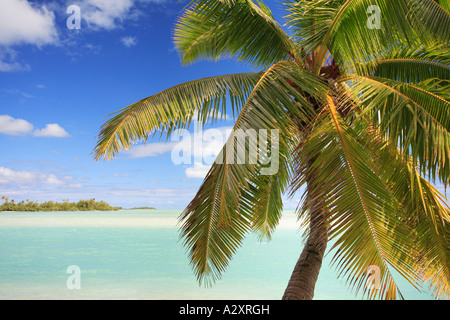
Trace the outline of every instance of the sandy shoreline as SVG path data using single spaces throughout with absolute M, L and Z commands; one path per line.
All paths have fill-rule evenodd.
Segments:
M 95 213 L 81 214 L 79 212 L 73 213 L 64 213 L 62 214 L 53 212 L 23 213 L 16 212 L 6 215 L 0 215 L 0 227 L 141 227 L 145 228 L 152 227 L 176 227 L 177 221 L 177 216 L 168 215 L 163 217 L 153 216 L 144 216 L 131 214 L 124 214 L 121 216 L 114 215 L 107 213 L 101 213 L 97 216 Z
M 178 218 L 181 211 L 177 213 L 162 213 L 154 212 L 150 213 L 136 212 L 49 212 L 8 212 L 0 212 L 0 227 L 121 227 L 152 228 L 178 228 Z M 293 212 L 287 211 L 283 216 L 277 228 L 282 229 L 298 229 L 299 225 Z

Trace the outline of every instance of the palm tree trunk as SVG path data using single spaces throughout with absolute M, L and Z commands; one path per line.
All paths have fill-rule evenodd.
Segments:
M 312 300 L 314 296 L 314 290 L 321 266 L 327 243 L 327 233 L 326 220 L 323 202 L 320 196 L 314 195 L 312 188 L 308 188 L 307 203 L 309 205 L 310 223 L 310 232 L 307 241 L 299 258 L 295 266 L 282 299 L 285 300 Z

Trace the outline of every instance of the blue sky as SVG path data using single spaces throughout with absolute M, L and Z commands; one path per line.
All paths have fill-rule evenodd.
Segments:
M 208 163 L 174 164 L 171 157 L 173 143 L 152 139 L 147 146 L 140 146 L 120 154 L 115 160 L 95 162 L 91 153 L 95 147 L 97 134 L 107 115 L 136 101 L 183 82 L 213 75 L 251 71 L 249 67 L 232 61 L 202 62 L 187 66 L 182 66 L 172 40 L 173 26 L 185 3 L 172 0 L 72 0 L 50 1 L 0 0 L 0 146 L 0 194 L 20 201 L 27 199 L 40 201 L 68 199 L 74 201 L 93 198 L 123 207 L 142 206 L 154 206 L 160 209 L 184 209 L 195 194 L 208 167 Z M 81 10 L 81 29 L 69 29 L 66 23 L 71 14 L 66 11 L 70 5 L 77 5 Z M 233 125 L 232 119 L 228 119 L 213 126 L 225 130 Z

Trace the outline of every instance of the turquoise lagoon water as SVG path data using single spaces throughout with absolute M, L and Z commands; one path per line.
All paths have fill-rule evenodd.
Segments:
M 185 299 L 189 300 L 206 299 L 232 300 L 237 299 L 253 300 L 280 299 L 301 249 L 301 233 L 297 226 L 293 212 L 287 210 L 271 242 L 260 242 L 252 233 L 248 236 L 220 280 L 211 288 L 199 288 L 179 237 L 177 222 L 179 211 L 157 210 L 148 211 L 144 210 L 122 210 L 115 212 L 76 212 L 0 213 L 0 299 Z M 360 299 L 345 285 L 345 281 L 338 279 L 336 271 L 329 266 L 330 257 L 326 256 L 316 287 L 315 299 Z M 80 289 L 68 289 L 67 280 L 72 274 L 65 272 L 71 264 L 80 268 Z M 431 299 L 429 294 L 421 293 L 405 284 L 401 289 L 406 299 Z

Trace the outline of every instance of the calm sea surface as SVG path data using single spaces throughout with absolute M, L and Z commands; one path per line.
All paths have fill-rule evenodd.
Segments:
M 287 211 L 271 242 L 259 242 L 253 234 L 249 235 L 235 256 L 221 279 L 211 288 L 199 287 L 189 264 L 185 250 L 179 240 L 177 220 L 180 211 L 158 210 L 123 210 L 115 212 L 78 212 L 0 213 L 0 299 L 248 299 L 280 299 L 301 250 L 301 233 L 298 229 L 293 212 Z M 315 299 L 360 299 L 345 285 L 345 281 L 337 278 L 337 272 L 329 266 L 330 257 L 326 256 L 317 285 Z M 399 280 L 401 291 L 407 299 L 431 299 L 429 294 L 420 292 Z M 80 273 L 67 273 L 68 266 L 77 266 Z M 80 289 L 68 289 L 68 279 L 71 284 L 80 284 Z M 71 281 L 79 274 L 78 282 Z

